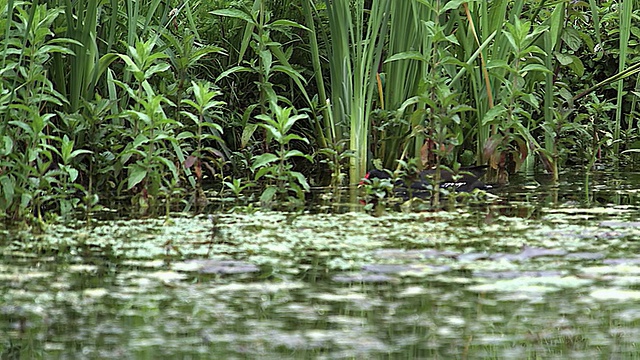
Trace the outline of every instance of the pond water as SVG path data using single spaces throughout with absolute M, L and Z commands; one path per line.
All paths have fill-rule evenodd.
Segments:
M 169 219 L 101 220 L 88 229 L 82 223 L 50 226 L 42 233 L 8 227 L 0 229 L 0 359 L 266 359 L 299 358 L 336 359 L 350 358 L 497 359 L 640 358 L 640 197 L 640 172 L 596 173 L 589 176 L 566 172 L 558 186 L 545 185 L 545 179 L 531 176 L 513 179 L 513 185 L 494 191 L 485 204 L 461 205 L 447 211 L 387 211 L 376 216 L 360 211 L 341 212 L 326 206 L 299 213 L 251 211 L 221 212 L 193 217 L 176 215 Z

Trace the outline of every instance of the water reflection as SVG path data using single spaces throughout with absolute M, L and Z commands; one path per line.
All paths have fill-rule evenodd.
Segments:
M 537 175 L 514 177 L 510 185 L 494 191 L 497 197 L 486 204 L 461 205 L 450 211 L 392 212 L 376 217 L 362 212 L 319 211 L 303 213 L 258 212 L 245 214 L 216 213 L 214 217 L 174 217 L 169 225 L 164 219 L 98 221 L 92 229 L 53 225 L 43 235 L 4 229 L 0 247 L 4 257 L 0 267 L 0 359 L 220 358 L 470 358 L 634 358 L 640 325 L 638 306 L 640 278 L 638 199 L 639 173 L 623 173 L 594 173 L 588 177 L 565 172 L 559 185 L 550 185 Z

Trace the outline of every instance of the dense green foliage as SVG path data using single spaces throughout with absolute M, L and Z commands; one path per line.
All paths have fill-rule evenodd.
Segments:
M 311 184 L 338 186 L 357 183 L 368 167 L 444 167 L 456 170 L 462 164 L 489 163 L 494 181 L 504 182 L 524 165 L 531 169 L 537 164 L 557 176 L 558 169 L 568 163 L 620 162 L 640 150 L 636 98 L 638 83 L 623 80 L 637 72 L 635 42 L 634 1 L 426 1 L 305 0 L 295 3 L 279 0 L 219 0 L 203 2 L 146 1 L 79 1 L 21 2 L 0 0 L 2 43 L 0 90 L 0 213 L 11 220 L 54 214 L 68 216 L 80 207 L 88 214 L 109 199 L 128 197 L 141 213 L 157 211 L 158 205 L 202 208 L 206 203 L 205 188 L 239 197 L 249 187 L 262 189 L 260 200 L 266 207 L 280 201 L 301 203 Z

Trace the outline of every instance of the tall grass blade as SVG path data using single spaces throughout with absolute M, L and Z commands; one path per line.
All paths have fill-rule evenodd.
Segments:
M 631 28 L 631 18 L 633 15 L 633 0 L 623 0 L 620 12 L 620 30 L 619 59 L 619 72 L 623 72 L 626 65 L 627 52 L 627 48 L 630 36 Z M 616 108 L 616 114 L 613 138 L 613 154 L 615 155 L 619 154 L 619 145 L 622 114 L 624 90 L 624 81 L 621 79 L 618 84 L 616 101 L 618 105 Z
M 306 26 L 309 30 L 308 34 L 309 38 L 309 46 L 311 54 L 311 58 L 319 99 L 318 104 L 322 107 L 324 131 L 323 131 L 319 122 L 315 122 L 319 143 L 322 148 L 326 148 L 328 143 L 335 144 L 335 140 L 333 136 L 335 129 L 332 129 L 333 125 L 329 114 L 330 110 L 326 104 L 328 99 L 326 94 L 320 59 L 320 54 L 316 31 L 314 16 L 315 10 L 315 5 L 313 0 L 302 0 Z
M 370 129 L 370 115 L 373 100 L 375 96 L 376 74 L 381 57 L 388 26 L 390 0 L 380 0 L 371 2 L 371 7 L 367 9 L 365 0 L 325 0 L 329 22 L 331 41 L 330 70 L 331 74 L 333 115 L 338 124 L 349 131 L 349 145 L 354 154 L 350 164 L 350 184 L 357 184 L 363 176 L 367 167 L 368 141 Z

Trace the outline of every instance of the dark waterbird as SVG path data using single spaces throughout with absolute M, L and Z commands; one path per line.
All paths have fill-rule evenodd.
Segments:
M 492 187 L 479 180 L 487 172 L 487 165 L 460 168 L 457 175 L 449 171 L 442 169 L 440 171 L 440 180 L 439 187 L 445 189 L 460 192 L 470 192 L 475 189 L 486 190 Z M 394 192 L 398 195 L 405 197 L 411 192 L 412 196 L 421 197 L 427 196 L 433 188 L 432 184 L 436 171 L 435 169 L 424 170 L 412 177 L 407 177 L 403 180 L 398 179 L 394 183 Z M 375 169 L 368 172 L 364 178 L 370 181 L 374 179 L 393 179 L 388 171 Z

